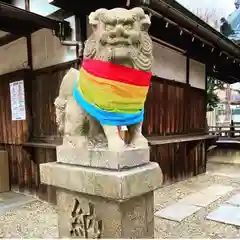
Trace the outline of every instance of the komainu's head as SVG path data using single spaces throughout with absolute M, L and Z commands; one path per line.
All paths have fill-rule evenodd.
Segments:
M 89 21 L 93 28 L 93 33 L 86 42 L 84 52 L 84 58 L 98 59 L 106 61 L 110 61 L 117 64 L 121 64 L 146 71 L 150 71 L 151 69 L 153 57 L 152 54 L 152 41 L 148 34 L 148 30 L 151 23 L 149 16 L 144 13 L 143 9 L 139 8 L 134 8 L 130 10 L 119 8 L 109 10 L 105 9 L 100 9 L 90 14 Z

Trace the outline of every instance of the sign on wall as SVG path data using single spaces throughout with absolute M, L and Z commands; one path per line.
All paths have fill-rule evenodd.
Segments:
M 10 94 L 11 106 L 12 120 L 26 120 L 26 116 L 25 101 L 24 85 L 24 81 L 22 80 L 18 81 L 17 81 L 10 83 Z

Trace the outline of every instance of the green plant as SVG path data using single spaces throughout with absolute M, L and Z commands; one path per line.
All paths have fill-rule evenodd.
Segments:
M 217 108 L 217 106 L 220 101 L 220 100 L 216 92 L 216 90 L 225 88 L 224 87 L 224 83 L 223 82 L 212 77 L 208 77 L 207 82 L 207 111 L 213 111 L 216 106 Z

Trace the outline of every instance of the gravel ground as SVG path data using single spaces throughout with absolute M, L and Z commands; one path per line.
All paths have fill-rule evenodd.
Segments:
M 225 202 L 233 195 L 240 192 L 240 173 L 239 178 L 226 177 L 220 176 L 215 176 L 210 173 L 215 172 L 224 172 L 230 174 L 235 174 L 240 172 L 240 167 L 228 165 L 210 164 L 208 166 L 208 173 L 200 176 L 165 187 L 155 192 L 155 211 L 163 208 L 178 201 L 187 195 L 198 191 L 214 184 L 220 184 L 234 187 L 234 190 L 206 207 L 201 209 L 197 212 L 184 220 L 180 223 L 155 217 L 155 237 L 160 238 L 231 238 L 240 238 L 240 228 L 237 227 L 204 219 L 209 213 L 217 208 L 220 204 Z
M 58 238 L 57 225 L 57 215 L 54 207 L 47 203 L 39 201 L 32 202 L 33 203 L 13 209 L 9 211 L 4 215 L 0 217 L 0 238 L 50 238 L 50 239 L 54 238 Z
M 207 214 L 218 207 L 222 203 L 229 199 L 233 195 L 240 192 L 240 175 L 239 178 L 220 176 L 215 176 L 211 174 L 212 171 L 217 172 L 224 172 L 230 174 L 235 174 L 240 172 L 240 167 L 224 165 L 218 165 L 210 164 L 208 167 L 208 174 L 202 175 L 161 189 L 155 192 L 155 211 L 156 211 L 176 202 L 187 195 L 196 192 L 213 184 L 221 184 L 235 187 L 235 190 L 226 195 L 206 208 L 203 208 L 199 211 L 186 219 L 180 223 L 159 218 L 155 218 L 155 237 L 158 238 L 240 238 L 240 228 L 229 225 L 219 223 L 205 219 Z M 2 216 L 0 216 L 0 238 L 58 238 L 57 227 L 57 215 L 54 207 L 46 203 L 39 201 L 32 202 L 34 203 L 13 209 Z

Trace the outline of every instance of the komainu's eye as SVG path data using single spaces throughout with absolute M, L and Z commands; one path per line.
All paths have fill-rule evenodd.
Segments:
M 123 25 L 124 29 L 129 30 L 127 29 L 132 29 L 133 25 L 130 23 L 124 23 Z
M 105 26 L 105 30 L 109 31 L 114 29 L 114 26 L 110 24 L 106 24 Z

